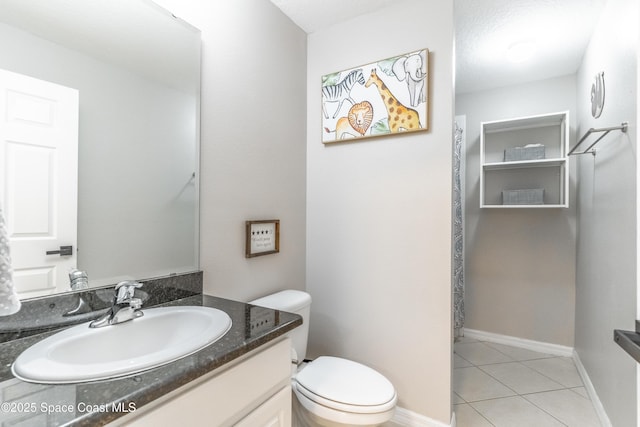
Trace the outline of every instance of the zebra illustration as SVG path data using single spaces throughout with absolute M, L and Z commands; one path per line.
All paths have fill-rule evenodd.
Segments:
M 322 88 L 323 106 L 323 113 L 325 118 L 329 118 L 325 106 L 327 102 L 340 102 L 333 117 L 334 119 L 339 113 L 342 105 L 345 99 L 347 99 L 353 104 L 357 103 L 350 97 L 350 91 L 356 82 L 362 85 L 366 83 L 361 69 L 357 69 L 350 72 L 339 84 L 323 86 Z

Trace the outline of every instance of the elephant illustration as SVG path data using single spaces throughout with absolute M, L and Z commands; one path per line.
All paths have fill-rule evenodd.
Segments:
M 401 81 L 406 80 L 409 93 L 411 106 L 416 106 L 422 102 L 426 102 L 426 70 L 422 69 L 427 65 L 426 56 L 427 50 L 398 58 L 392 66 L 392 70 L 396 77 Z

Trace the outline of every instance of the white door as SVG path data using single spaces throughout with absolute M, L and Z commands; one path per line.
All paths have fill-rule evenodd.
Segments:
M 76 265 L 77 223 L 77 177 L 79 94 L 77 90 L 0 69 L 0 199 L 6 218 L 14 276 L 14 284 L 20 298 L 40 296 L 69 289 L 68 270 Z M 60 250 L 60 246 L 72 246 L 72 255 L 47 254 L 48 251 Z

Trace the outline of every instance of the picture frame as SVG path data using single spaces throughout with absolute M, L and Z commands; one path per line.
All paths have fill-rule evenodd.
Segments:
M 279 253 L 280 220 L 261 220 L 245 221 L 246 232 L 245 253 L 246 258 L 250 258 L 265 255 Z
M 429 50 L 425 48 L 356 67 L 322 76 L 322 142 L 326 144 L 405 133 L 429 130 Z

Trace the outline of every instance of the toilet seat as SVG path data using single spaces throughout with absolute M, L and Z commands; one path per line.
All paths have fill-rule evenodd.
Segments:
M 387 412 L 394 409 L 397 399 L 395 389 L 388 379 L 376 371 L 364 365 L 349 360 L 327 356 L 322 356 L 310 363 L 298 373 L 294 380 L 294 391 L 308 400 L 324 407 L 339 411 L 357 414 L 376 414 Z
M 333 409 L 318 403 L 308 398 L 300 392 L 300 386 L 294 382 L 293 387 L 295 399 L 300 406 L 306 410 L 301 413 L 296 411 L 296 417 L 300 416 L 304 421 L 302 425 L 313 425 L 349 427 L 358 426 L 368 427 L 381 425 L 392 419 L 396 407 L 393 407 L 384 412 L 368 413 L 357 413 Z

